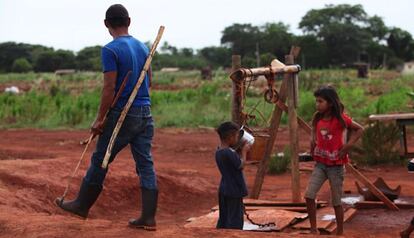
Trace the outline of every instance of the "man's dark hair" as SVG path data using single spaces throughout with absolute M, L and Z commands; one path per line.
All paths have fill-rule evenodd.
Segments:
M 240 127 L 240 126 L 233 122 L 228 121 L 221 124 L 216 130 L 219 135 L 220 139 L 223 140 L 227 139 L 230 136 L 234 134 L 234 133 L 239 131 Z
M 108 25 L 113 28 L 124 27 L 128 27 L 128 23 L 130 18 L 127 10 L 123 5 L 119 4 L 114 4 L 109 7 L 106 12 L 105 19 Z

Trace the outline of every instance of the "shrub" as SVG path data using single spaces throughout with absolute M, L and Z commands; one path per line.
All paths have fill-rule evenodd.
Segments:
M 355 149 L 352 153 L 352 159 L 359 163 L 364 164 L 372 165 L 381 164 L 398 164 L 403 163 L 399 156 L 398 146 L 397 146 L 399 139 L 399 128 L 393 123 L 385 123 L 375 122 L 374 124 L 365 129 L 364 133 L 361 140 L 361 145 Z
M 287 171 L 290 164 L 290 160 L 291 154 L 289 147 L 287 147 L 283 150 L 285 151 L 279 155 L 277 154 L 271 157 L 269 162 L 268 171 L 269 174 L 281 174 L 286 172 Z
M 18 73 L 23 73 L 28 72 L 32 70 L 32 66 L 28 60 L 24 58 L 19 58 L 14 61 L 12 67 L 12 71 Z

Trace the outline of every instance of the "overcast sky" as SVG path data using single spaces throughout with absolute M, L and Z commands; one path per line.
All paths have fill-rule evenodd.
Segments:
M 311 9 L 321 8 L 328 4 L 362 4 L 366 12 L 371 16 L 376 15 L 381 16 L 387 26 L 397 26 L 414 34 L 414 24 L 413 17 L 414 1 L 404 0 L 387 1 L 383 0 L 332 0 L 328 1 L 322 0 L 206 0 L 149 0 L 145 1 L 139 0 L 110 1 L 104 0 L 0 0 L 0 42 L 11 41 L 43 45 L 60 49 L 78 51 L 86 46 L 103 45 L 112 40 L 103 24 L 106 9 L 112 4 L 121 3 L 129 10 L 131 21 L 130 34 L 143 41 L 153 41 L 160 25 L 167 26 L 162 41 L 167 41 L 178 48 L 189 47 L 197 49 L 208 46 L 216 46 L 220 44 L 221 33 L 225 27 L 237 23 L 251 23 L 255 25 L 261 25 L 267 22 L 283 22 L 290 25 L 291 31 L 296 34 L 302 33 L 297 28 L 302 17 Z

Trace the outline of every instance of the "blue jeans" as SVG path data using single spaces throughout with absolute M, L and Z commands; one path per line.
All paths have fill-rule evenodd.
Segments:
M 139 177 L 140 175 L 140 183 L 141 187 L 152 190 L 157 189 L 157 184 L 151 151 L 151 145 L 154 132 L 154 123 L 152 118 L 150 106 L 143 106 L 130 108 L 116 139 L 114 143 L 111 155 L 109 159 L 109 164 L 113 161 L 117 154 L 126 146 L 130 144 L 132 154 L 135 161 L 136 172 Z M 88 183 L 100 186 L 102 186 L 109 167 L 106 170 L 101 168 L 102 162 L 113 131 L 121 113 L 121 109 L 111 109 L 109 113 L 102 133 L 98 139 L 95 151 L 92 156 L 90 166 L 84 178 Z

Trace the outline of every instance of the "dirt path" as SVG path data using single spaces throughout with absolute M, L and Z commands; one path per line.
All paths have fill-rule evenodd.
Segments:
M 0 237 L 127 237 L 143 235 L 150 237 L 213 237 L 217 236 L 246 237 L 293 237 L 289 234 L 279 233 L 255 233 L 235 231 L 220 231 L 213 229 L 187 229 L 183 227 L 187 218 L 206 214 L 216 203 L 216 193 L 219 176 L 213 157 L 217 141 L 215 132 L 207 130 L 157 129 L 153 151 L 160 192 L 158 219 L 158 230 L 152 233 L 131 229 L 126 226 L 128 219 L 138 215 L 140 202 L 139 181 L 134 171 L 134 164 L 128 148 L 121 152 L 111 167 L 105 183 L 104 190 L 90 213 L 90 217 L 85 221 L 67 214 L 56 207 L 52 201 L 63 193 L 69 175 L 76 164 L 83 148 L 78 141 L 87 137 L 87 131 L 0 130 Z M 414 214 L 413 210 L 391 212 L 387 210 L 378 209 L 374 210 L 359 211 L 356 217 L 344 226 L 348 237 L 396 237 L 398 231 L 404 227 Z M 402 195 L 414 197 L 413 175 L 408 174 L 404 167 L 377 167 L 363 173 L 373 180 L 380 175 L 393 187 L 399 184 L 403 186 Z M 261 199 L 290 199 L 290 173 L 281 176 L 266 176 Z M 72 186 L 68 198 L 74 197 L 90 159 L 86 159 Z M 288 144 L 287 130 L 282 130 L 276 146 L 279 150 Z M 248 185 L 252 184 L 256 169 L 253 165 L 245 169 Z M 347 173 L 345 189 L 356 193 L 353 178 Z M 326 183 L 319 195 L 320 199 L 329 200 L 329 189 Z M 304 171 L 301 175 L 303 192 L 310 174 Z M 305 150 L 309 138 L 305 135 L 300 137 L 301 147 Z M 88 157 L 93 149 L 88 151 Z M 305 234 L 301 237 L 311 237 Z

